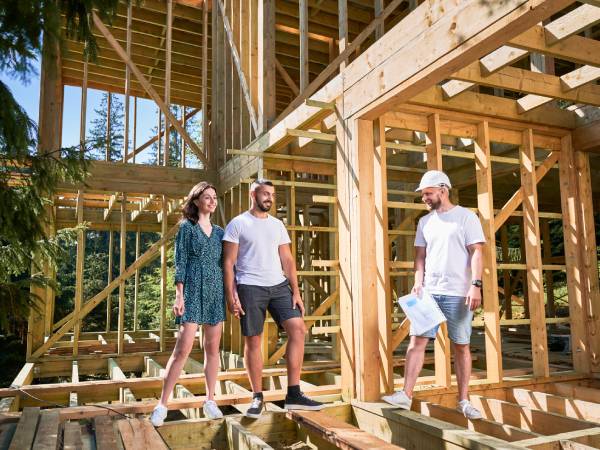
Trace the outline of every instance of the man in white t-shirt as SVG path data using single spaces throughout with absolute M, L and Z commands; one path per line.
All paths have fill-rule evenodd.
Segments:
M 261 340 L 267 309 L 278 325 L 285 329 L 288 339 L 286 354 L 288 385 L 284 408 L 300 410 L 319 410 L 324 407 L 321 403 L 308 398 L 300 390 L 300 374 L 304 353 L 304 341 L 306 330 L 303 317 L 304 309 L 298 285 L 295 262 L 290 249 L 290 239 L 283 223 L 268 213 L 275 200 L 275 190 L 272 182 L 260 178 L 250 186 L 251 209 L 234 218 L 225 228 L 223 265 L 225 292 L 230 312 L 240 319 L 241 327 L 245 342 L 244 359 L 253 392 L 253 400 L 245 415 L 252 418 L 259 418 L 263 408 L 262 379 L 263 362 Z
M 482 248 L 485 241 L 481 224 L 476 214 L 468 209 L 451 203 L 449 197 L 450 181 L 446 174 L 440 171 L 432 170 L 425 173 L 417 190 L 430 211 L 419 220 L 415 241 L 415 281 L 412 292 L 420 296 L 424 288 L 436 300 L 447 321 L 448 332 L 455 355 L 455 366 L 459 395 L 458 409 L 469 419 L 481 419 L 482 415 L 468 400 L 468 387 L 471 371 L 470 337 L 473 312 L 481 303 Z M 413 388 L 423 365 L 425 349 L 429 339 L 434 339 L 437 331 L 437 327 L 417 337 L 411 328 L 410 341 L 406 356 L 404 383 L 404 389 L 381 399 L 404 409 L 411 409 Z

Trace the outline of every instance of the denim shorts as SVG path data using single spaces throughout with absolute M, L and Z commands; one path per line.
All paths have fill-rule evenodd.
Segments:
M 298 307 L 292 308 L 292 292 L 287 278 L 283 283 L 273 286 L 260 286 L 239 284 L 237 288 L 239 299 L 245 314 L 240 317 L 241 328 L 243 336 L 256 336 L 262 334 L 267 310 L 280 327 L 288 318 L 303 317 Z
M 432 294 L 442 312 L 447 320 L 447 324 L 448 334 L 451 341 L 457 344 L 469 344 L 471 335 L 472 325 L 473 313 L 465 303 L 465 297 Z M 431 339 L 435 338 L 439 325 L 434 328 L 420 335 L 420 337 L 426 337 Z M 410 335 L 412 336 L 416 335 L 411 326 Z

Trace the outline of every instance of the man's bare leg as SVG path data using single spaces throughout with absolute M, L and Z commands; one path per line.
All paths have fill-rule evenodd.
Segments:
M 261 342 L 262 334 L 255 336 L 245 336 L 244 360 L 248 373 L 249 379 L 253 392 L 257 393 L 262 392 L 262 383 L 263 361 L 261 346 Z
M 287 345 L 286 358 L 288 381 L 289 386 L 299 385 L 300 381 L 300 374 L 302 366 L 304 354 L 304 341 L 306 332 L 306 328 L 302 318 L 292 318 L 283 322 L 283 326 L 286 331 L 288 339 Z
M 423 367 L 425 350 L 429 339 L 425 337 L 411 336 L 409 345 L 407 349 L 405 364 L 404 384 L 403 391 L 410 397 L 412 397 L 415 384 L 418 377 Z
M 452 343 L 455 357 L 455 369 L 458 387 L 459 401 L 464 400 L 468 400 L 468 388 L 472 367 L 472 363 L 470 349 L 470 344 L 460 344 Z

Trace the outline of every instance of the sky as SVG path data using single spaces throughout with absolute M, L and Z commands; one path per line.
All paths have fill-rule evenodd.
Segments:
M 40 93 L 39 60 L 34 65 L 37 74 L 32 75 L 26 84 L 17 77 L 13 77 L 8 73 L 0 71 L 0 80 L 8 86 L 16 100 L 25 110 L 31 119 L 37 124 L 39 113 L 39 97 Z M 64 94 L 62 142 L 63 147 L 73 146 L 79 143 L 81 87 L 65 86 Z M 138 100 L 136 145 L 140 145 L 153 136 L 152 128 L 156 126 L 158 110 L 153 101 L 139 98 Z M 98 109 L 103 92 L 93 89 L 88 89 L 86 120 L 86 129 L 89 130 L 91 121 L 95 118 L 94 109 Z M 152 150 L 149 148 L 136 157 L 136 162 L 146 162 Z M 132 97 L 130 101 L 130 127 L 133 127 L 133 108 L 134 102 Z M 124 103 L 124 96 L 120 96 L 123 103 Z

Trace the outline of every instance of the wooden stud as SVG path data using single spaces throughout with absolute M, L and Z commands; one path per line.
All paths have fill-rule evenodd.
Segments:
M 129 140 L 130 118 L 130 94 L 131 80 L 130 69 L 126 64 L 125 71 L 125 98 L 124 111 L 125 115 L 124 119 L 125 123 L 124 130 L 124 149 L 122 158 L 124 163 L 126 162 L 129 151 Z M 131 58 L 132 22 L 132 4 L 129 4 L 127 9 L 126 38 L 126 53 L 128 58 Z
M 106 139 L 105 158 L 106 162 L 111 161 L 111 110 L 112 94 L 108 91 L 107 103 L 106 130 L 107 128 L 106 135 Z
M 450 386 L 451 380 L 451 356 L 450 343 L 446 324 L 443 322 L 439 329 L 434 343 L 436 384 L 442 386 Z M 429 139 L 427 146 L 427 170 L 442 170 L 442 157 L 440 123 L 439 114 L 435 113 L 428 117 L 428 129 L 427 136 Z M 420 204 L 407 204 L 406 206 L 416 205 L 420 208 L 425 205 Z M 392 202 L 387 204 L 391 206 Z
M 503 269 L 503 284 L 504 306 L 504 310 L 506 319 L 512 319 L 512 288 L 510 272 L 508 269 Z M 503 264 L 509 262 L 508 237 L 508 233 L 507 226 L 505 225 L 500 228 L 501 235 L 502 257 Z
M 523 191 L 523 216 L 526 260 L 527 268 L 528 300 L 531 319 L 531 330 L 533 365 L 534 374 L 538 376 L 549 376 L 547 334 L 546 329 L 544 299 L 540 234 L 539 223 L 537 185 L 535 169 L 535 150 L 533 142 L 533 133 L 530 129 L 523 132 L 523 143 L 520 148 L 521 168 L 521 183 Z
M 338 336 L 340 340 L 341 388 L 342 399 L 349 400 L 355 397 L 355 379 L 357 370 L 355 363 L 354 324 L 352 298 L 352 267 L 351 263 L 352 253 L 351 245 L 339 245 L 339 296 L 340 332 Z M 354 135 L 356 131 L 354 123 L 350 123 L 352 130 L 346 129 L 346 123 L 338 118 L 336 125 L 337 192 L 338 234 L 340 242 L 352 242 L 352 235 L 353 231 L 350 220 L 354 196 L 351 193 L 351 182 L 354 173 L 351 153 L 349 148 L 350 142 L 349 136 Z M 336 106 L 342 106 L 341 98 Z
M 209 129 L 208 110 L 208 31 L 208 2 L 203 2 L 202 11 L 203 17 L 202 21 L 203 25 L 202 38 L 202 113 L 202 140 L 203 150 L 207 160 L 211 160 L 213 156 L 209 151 L 208 138 Z
M 308 0 L 299 0 L 300 45 L 300 61 L 299 59 L 300 84 L 299 88 L 300 92 L 304 92 L 304 91 L 310 82 L 309 75 L 309 56 L 308 33 L 309 20 L 308 13 Z
M 162 198 L 162 212 L 161 231 L 163 244 L 160 247 L 161 274 L 160 319 L 160 351 L 165 351 L 166 326 L 167 316 L 167 304 L 168 300 L 167 285 L 167 244 L 166 239 L 169 233 L 168 224 L 168 201 L 167 197 L 163 195 Z
M 85 253 L 85 229 L 80 229 L 77 233 L 76 274 L 74 306 L 74 314 L 77 316 L 80 312 L 83 300 L 83 284 Z M 77 200 L 77 205 L 76 209 L 77 213 L 77 222 L 80 227 L 83 223 L 83 209 L 84 195 L 82 191 L 78 191 Z M 81 329 L 81 323 L 79 320 L 75 325 L 74 329 L 73 346 L 73 357 L 77 359 L 79 346 L 79 337 Z
M 109 242 L 108 265 L 108 269 L 107 284 L 111 285 L 113 274 L 113 267 L 114 245 L 114 234 L 112 228 L 109 232 Z M 106 325 L 105 331 L 109 332 L 111 328 L 112 304 L 112 300 L 110 292 L 107 297 Z
M 579 268 L 582 273 L 583 289 L 586 300 L 585 317 L 587 327 L 589 343 L 589 357 L 592 372 L 600 372 L 600 350 L 597 336 L 600 329 L 599 317 L 600 299 L 598 263 L 592 187 L 592 180 L 589 155 L 578 150 L 574 156 L 577 173 L 579 204 L 581 243 L 579 247 L 581 254 Z
M 121 203 L 120 243 L 119 258 L 119 275 L 122 276 L 126 269 L 126 233 L 127 235 L 126 223 L 127 213 L 126 215 L 127 194 L 122 192 Z M 124 280 L 119 283 L 118 325 L 118 332 L 117 351 L 119 355 L 123 353 L 124 343 L 125 308 L 125 304 L 126 300 L 125 295 L 125 282 Z
M 276 85 L 275 66 L 275 0 L 264 0 L 258 2 L 257 17 L 257 36 L 258 46 L 257 50 L 258 78 L 257 88 L 258 106 L 257 123 L 258 121 L 257 134 L 265 131 L 269 128 L 276 115 L 275 100 L 275 91 L 272 87 Z
M 140 273 L 139 269 L 135 271 L 134 280 L 134 297 L 133 320 L 133 332 L 137 331 L 138 327 L 138 305 L 139 287 Z M 138 228 L 136 232 L 135 253 L 135 258 L 136 260 L 140 257 L 141 234 Z
M 486 370 L 488 381 L 494 383 L 502 380 L 502 359 L 501 338 L 499 322 L 498 285 L 496 263 L 496 241 L 495 236 L 492 181 L 491 150 L 489 135 L 489 124 L 484 121 L 478 125 L 478 136 L 474 147 L 477 184 L 478 209 L 486 242 L 483 249 L 483 286 L 482 293 L 485 300 L 483 303 L 485 331 Z
M 338 41 L 339 53 L 340 54 L 344 53 L 348 44 L 348 13 L 347 0 L 338 0 L 338 29 L 339 37 Z M 340 61 L 339 66 L 340 72 L 344 72 L 343 71 L 348 63 L 348 59 L 346 57 L 344 60 Z M 334 59 L 330 64 L 333 64 Z
M 546 289 L 546 296 L 547 316 L 551 317 L 555 317 L 556 314 L 555 309 L 554 286 L 553 279 L 553 272 L 550 270 L 545 270 L 544 274 Z M 544 263 L 552 259 L 552 246 L 550 232 L 549 219 L 544 219 L 541 224 L 541 229 L 543 245 L 542 249 L 543 253 L 542 259 Z
M 563 214 L 563 228 L 568 297 L 569 316 L 573 318 L 584 317 L 586 313 L 583 275 L 580 266 L 579 252 L 582 245 L 582 239 L 583 235 L 578 217 L 578 211 L 580 202 L 573 147 L 570 134 L 561 139 L 562 147 L 560 153 L 559 173 L 562 216 Z M 590 372 L 590 363 L 587 325 L 585 321 L 575 320 L 570 325 L 573 362 L 574 369 L 579 372 L 586 373 Z
M 79 383 L 79 370 L 78 363 L 75 359 L 75 361 L 72 361 L 72 365 L 71 382 L 74 383 Z M 69 405 L 70 407 L 77 406 L 78 404 L 78 396 L 77 392 L 70 392 L 69 397 Z

